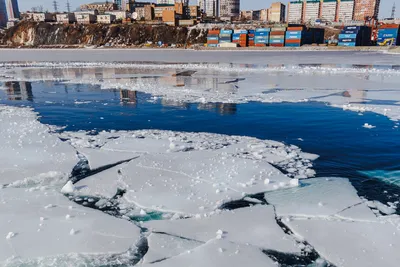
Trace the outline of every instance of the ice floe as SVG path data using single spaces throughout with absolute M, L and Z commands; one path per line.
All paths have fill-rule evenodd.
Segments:
M 215 267 L 225 266 L 236 267 L 242 267 L 251 263 L 251 266 L 268 267 L 274 267 L 278 265 L 259 249 L 250 245 L 238 244 L 232 243 L 226 240 L 215 239 L 209 241 L 203 245 L 171 258 L 152 264 L 144 264 L 143 266 L 167 267 L 178 266 L 185 266 L 202 267 L 206 266 Z
M 219 236 L 223 239 L 228 241 L 245 245 L 248 244 L 263 249 L 271 249 L 289 253 L 300 253 L 301 249 L 294 238 L 286 234 L 276 223 L 274 208 L 271 206 L 258 205 L 252 207 L 239 209 L 232 211 L 226 211 L 202 218 L 195 218 L 178 220 L 156 221 L 147 222 L 143 224 L 146 228 L 155 233 L 160 232 L 202 242 L 206 242 Z M 220 229 L 222 234 L 217 233 Z
M 353 219 L 358 219 L 363 220 L 376 218 L 371 211 L 365 204 L 366 201 L 357 196 L 357 192 L 348 179 L 340 178 L 315 178 L 301 181 L 300 186 L 288 189 L 268 192 L 264 195 L 267 202 L 274 205 L 278 216 L 314 217 L 327 217 L 336 215 L 339 216 L 345 210 L 359 205 L 357 212 L 353 211 L 351 215 Z
M 1 185 L 10 184 L 14 186 L 24 186 L 36 184 L 40 184 L 44 185 L 44 181 L 50 183 L 59 182 L 66 179 L 78 161 L 75 149 L 69 145 L 61 141 L 57 135 L 51 133 L 49 127 L 38 122 L 37 115 L 28 108 L 20 108 L 5 106 L 0 106 L 0 137 L 2 141 L 0 144 L 0 169 Z
M 23 261 L 41 258 L 60 256 L 77 253 L 85 255 L 98 254 L 105 254 L 110 255 L 118 253 L 123 253 L 134 247 L 141 237 L 139 228 L 130 222 L 109 216 L 99 211 L 84 208 L 71 202 L 61 194 L 54 190 L 32 191 L 20 188 L 2 188 L 0 192 L 0 236 L 5 237 L 0 240 L 0 266 L 16 258 Z M 70 214 L 69 219 L 66 218 L 66 214 Z M 47 209 L 46 209 L 50 204 L 52 208 Z
M 400 255 L 398 251 L 400 247 L 400 231 L 391 224 L 387 222 L 378 223 L 366 222 L 356 222 L 313 219 L 300 219 L 285 222 L 295 234 L 302 237 L 310 243 L 320 254 L 323 257 L 332 263 L 336 266 L 351 267 L 358 266 L 369 267 L 384 266 L 393 267 L 398 266 L 400 259 Z

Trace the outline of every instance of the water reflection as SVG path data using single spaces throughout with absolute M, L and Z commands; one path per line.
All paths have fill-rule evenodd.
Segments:
M 124 89 L 121 89 L 120 92 L 120 103 L 126 105 L 128 105 L 136 107 L 137 105 L 137 91 L 128 90 Z
M 20 101 L 22 100 L 33 101 L 32 84 L 29 82 L 20 82 L 13 81 L 4 83 L 6 90 L 6 92 L 9 100 Z

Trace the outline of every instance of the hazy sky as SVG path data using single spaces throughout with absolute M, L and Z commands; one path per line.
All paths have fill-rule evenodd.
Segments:
M 34 6 L 43 5 L 46 10 L 53 11 L 52 4 L 53 0 L 19 0 L 20 10 L 23 11 L 30 10 Z M 269 7 L 270 3 L 278 1 L 276 0 L 241 0 L 241 9 L 258 9 L 265 8 Z M 381 0 L 380 17 L 388 17 L 390 16 L 393 3 L 397 2 L 397 8 L 396 17 L 400 17 L 400 0 Z M 76 9 L 80 4 L 94 2 L 100 0 L 69 0 L 72 7 L 72 9 Z M 59 5 L 59 10 L 66 10 L 66 4 L 67 0 L 57 0 Z M 289 0 L 280 0 L 284 3 L 289 2 Z M 190 0 L 194 3 L 197 3 L 197 1 Z

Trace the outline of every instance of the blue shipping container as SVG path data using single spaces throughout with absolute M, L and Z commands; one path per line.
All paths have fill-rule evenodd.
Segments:
M 285 37 L 287 38 L 285 39 L 300 39 L 303 37 L 300 35 L 290 35 Z
M 221 29 L 220 34 L 232 34 L 233 32 L 233 30 L 222 30 Z
M 398 33 L 399 29 L 397 28 L 395 29 L 379 29 L 378 32 L 381 33 L 381 32 L 384 33 Z
M 270 39 L 270 43 L 274 44 L 275 43 L 284 43 L 284 39 Z
M 236 30 L 235 29 L 234 34 L 246 34 L 249 32 L 246 30 Z
M 341 42 L 356 42 L 356 38 L 342 38 L 344 39 L 340 38 L 339 39 L 338 41 Z
M 358 30 L 343 30 L 342 29 L 341 34 L 357 34 L 358 32 Z
M 344 30 L 359 30 L 364 26 L 346 26 L 345 25 Z
M 258 28 L 254 31 L 257 32 L 270 32 L 271 29 L 269 28 Z
M 218 47 L 218 44 L 207 44 L 208 47 Z
M 231 43 L 231 40 L 219 40 L 219 43 Z
M 342 43 L 344 42 L 338 42 L 338 46 L 356 46 L 356 43 L 355 42 L 349 43 L 351 42 Z
M 269 34 L 269 32 L 257 32 L 256 31 L 255 36 L 268 36 Z
M 302 34 L 302 31 L 286 31 L 286 35 L 297 35 Z
M 267 40 L 255 40 L 255 43 L 258 44 L 267 44 L 270 42 Z
M 285 43 L 285 46 L 288 47 L 299 47 L 302 45 L 299 43 Z
M 339 39 L 344 38 L 357 38 L 357 34 L 339 34 Z
M 384 38 L 397 38 L 398 35 L 396 34 L 383 34 L 379 33 L 378 35 L 378 39 L 379 37 Z
M 219 40 L 219 38 L 217 37 L 207 37 L 207 40 Z

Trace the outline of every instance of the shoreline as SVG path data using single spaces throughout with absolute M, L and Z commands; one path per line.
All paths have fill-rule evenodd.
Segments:
M 102 47 L 90 46 L 82 47 L 81 45 L 77 46 L 65 45 L 50 45 L 52 46 L 29 47 L 12 47 L 0 46 L 0 51 L 9 50 L 99 50 L 104 51 L 133 50 L 142 51 L 140 50 L 151 51 L 209 51 L 222 52 L 226 51 L 249 52 L 301 52 L 305 51 L 308 52 L 379 52 L 400 53 L 400 46 L 392 47 L 369 46 L 349 47 L 327 46 L 303 46 L 298 48 L 292 47 L 248 47 L 226 48 L 197 47 L 183 48 L 169 48 L 147 47 L 126 47 L 122 46 L 114 47 Z

